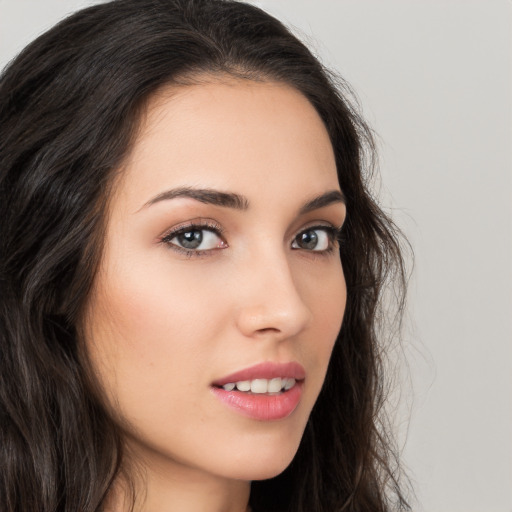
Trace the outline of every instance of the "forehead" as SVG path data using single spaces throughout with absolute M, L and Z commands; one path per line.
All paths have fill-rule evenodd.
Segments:
M 125 188 L 147 198 L 167 188 L 198 185 L 232 190 L 250 196 L 252 191 L 272 185 L 276 191 L 306 183 L 309 188 L 308 196 L 338 187 L 334 156 L 328 134 L 322 121 L 314 108 L 300 92 L 284 84 L 272 82 L 256 82 L 239 79 L 227 79 L 222 81 L 196 85 L 164 88 L 149 101 L 138 135 L 123 170 Z

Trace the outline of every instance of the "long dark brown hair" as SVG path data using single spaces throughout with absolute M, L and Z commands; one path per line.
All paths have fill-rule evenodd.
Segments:
M 251 503 L 255 510 L 269 512 L 379 512 L 408 509 L 399 484 L 399 466 L 380 414 L 385 395 L 379 327 L 380 305 L 385 284 L 395 282 L 400 309 L 405 278 L 397 230 L 372 198 L 367 185 L 372 172 L 374 149 L 371 132 L 347 99 L 350 92 L 342 80 L 327 72 L 309 50 L 278 21 L 256 7 L 228 0 L 116 0 L 77 12 L 34 41 L 4 71 L 0 79 L 0 505 L 4 512 L 101 512 L 110 488 L 123 469 L 123 447 L 120 433 L 98 395 L 79 333 L 80 320 L 102 252 L 106 207 L 115 174 L 129 150 L 148 99 L 163 86 L 187 83 L 199 76 L 231 75 L 250 80 L 268 80 L 286 83 L 300 91 L 316 109 L 328 130 L 336 158 L 339 183 L 347 199 L 348 217 L 340 250 L 347 284 L 348 300 L 342 328 L 336 343 L 324 387 L 310 417 L 301 445 L 291 465 L 277 478 L 252 484 Z

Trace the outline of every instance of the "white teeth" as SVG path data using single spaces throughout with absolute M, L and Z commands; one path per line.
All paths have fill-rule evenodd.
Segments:
M 283 382 L 281 378 L 275 378 L 268 381 L 268 392 L 271 393 L 276 393 L 280 392 L 283 386 Z
M 286 379 L 286 384 L 285 382 L 284 388 L 285 390 L 289 390 L 290 389 L 295 385 L 296 381 L 294 378 L 288 378 L 290 379 Z
M 251 381 L 251 383 L 250 388 L 252 393 L 258 393 L 260 394 L 267 393 L 268 387 L 268 380 L 266 379 L 255 379 Z
M 225 391 L 233 391 L 235 388 L 239 391 L 246 392 L 251 392 L 256 394 L 275 393 L 279 393 L 282 391 L 287 391 L 293 387 L 296 383 L 296 380 L 292 378 L 275 378 L 271 379 L 256 379 L 243 381 L 239 381 L 235 383 L 227 383 L 222 386 Z
M 251 381 L 247 380 L 248 381 L 240 381 L 236 383 L 236 386 L 239 391 L 244 391 L 246 392 L 251 390 Z

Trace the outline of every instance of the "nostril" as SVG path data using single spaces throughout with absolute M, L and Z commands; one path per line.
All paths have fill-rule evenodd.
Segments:
M 277 333 L 280 332 L 278 328 L 274 328 L 270 327 L 268 328 L 266 328 L 258 329 L 257 332 L 263 334 Z

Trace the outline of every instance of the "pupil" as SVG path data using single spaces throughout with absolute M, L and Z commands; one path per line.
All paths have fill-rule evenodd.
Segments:
M 196 249 L 202 242 L 203 236 L 202 231 L 198 230 L 190 231 L 182 233 L 178 236 L 178 240 L 182 247 L 189 249 Z
M 308 249 L 314 249 L 316 246 L 318 242 L 318 237 L 317 233 L 313 230 L 302 233 L 300 236 L 299 244 L 301 248 Z

